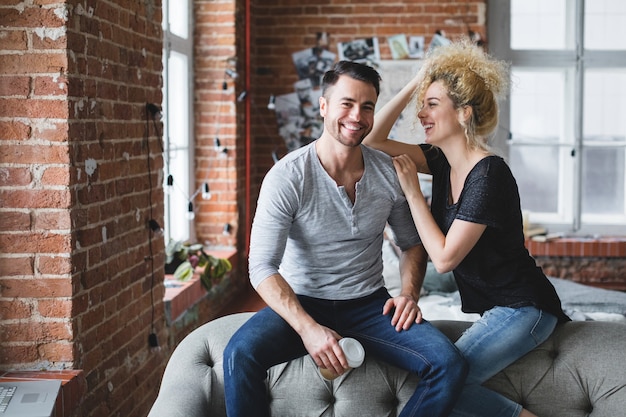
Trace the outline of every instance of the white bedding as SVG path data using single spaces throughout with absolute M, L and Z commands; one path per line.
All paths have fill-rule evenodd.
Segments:
M 601 289 L 583 285 L 572 281 L 555 278 L 550 278 L 561 299 L 564 310 L 573 321 L 607 321 L 626 322 L 626 293 Z M 479 318 L 479 314 L 467 314 L 462 312 L 458 291 L 430 293 L 422 291 L 419 302 L 424 318 L 430 321 L 437 320 L 451 320 L 474 321 Z M 391 295 L 397 295 L 400 290 L 400 284 L 398 258 L 391 244 L 385 240 L 383 247 L 383 273 L 386 285 Z

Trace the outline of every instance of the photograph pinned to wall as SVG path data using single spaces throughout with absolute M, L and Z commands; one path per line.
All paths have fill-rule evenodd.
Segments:
M 429 50 L 433 50 L 438 47 L 450 44 L 452 42 L 445 36 L 445 32 L 441 30 L 437 30 L 433 36 L 429 45 Z
M 313 141 L 321 136 L 323 128 L 323 120 L 319 113 L 319 99 L 322 90 L 310 88 L 309 80 L 302 80 L 296 83 L 296 92 L 275 97 L 275 109 L 279 134 L 284 140 L 288 152 L 295 150 Z
M 425 36 L 410 36 L 408 41 L 409 57 L 411 58 L 418 59 L 423 58 L 425 53 L 424 49 L 425 41 Z
M 392 56 L 394 60 L 406 59 L 409 58 L 409 46 L 407 42 L 406 34 L 397 34 L 399 35 L 394 35 L 387 38 L 387 42 L 389 46 Z
M 336 60 L 336 54 L 328 51 L 328 34 L 324 32 L 318 32 L 316 38 L 316 44 L 314 47 L 299 51 L 292 54 L 292 59 L 296 68 L 299 79 L 310 79 L 313 86 L 316 87 L 320 85 L 324 73 L 330 69 Z
M 294 83 L 294 89 L 296 92 L 300 103 L 311 102 L 312 100 L 313 88 L 313 84 L 310 78 L 305 78 L 307 79 L 302 79 Z
M 400 91 L 418 72 L 423 62 L 422 60 L 382 60 L 378 69 L 381 78 L 379 99 L 376 105 L 376 110 L 380 109 Z M 414 144 L 423 143 L 425 138 L 424 132 L 417 118 L 417 112 L 414 99 L 407 105 L 398 118 L 391 129 L 389 137 L 397 141 Z
M 377 37 L 373 37 L 371 38 L 359 39 L 348 42 L 342 42 L 338 43 L 339 59 L 353 61 L 369 65 L 375 68 L 377 68 L 381 60 L 379 46 Z

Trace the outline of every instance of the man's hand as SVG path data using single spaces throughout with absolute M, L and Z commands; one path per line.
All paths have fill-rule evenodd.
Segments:
M 416 301 L 410 295 L 400 295 L 388 300 L 383 307 L 383 315 L 387 315 L 393 310 L 394 312 L 390 323 L 396 328 L 396 331 L 408 330 L 414 323 L 417 324 L 421 323 L 422 319 L 422 313 Z
M 316 324 L 309 327 L 300 334 L 305 347 L 315 362 L 318 367 L 328 369 L 339 375 L 343 374 L 349 367 L 347 360 L 337 341 L 342 337 L 334 331 L 322 325 Z

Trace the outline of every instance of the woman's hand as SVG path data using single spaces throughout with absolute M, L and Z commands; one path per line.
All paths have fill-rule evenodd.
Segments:
M 423 197 L 422 191 L 420 185 L 416 165 L 408 155 L 404 154 L 394 157 L 393 158 L 393 163 L 399 178 L 401 186 L 407 198 Z

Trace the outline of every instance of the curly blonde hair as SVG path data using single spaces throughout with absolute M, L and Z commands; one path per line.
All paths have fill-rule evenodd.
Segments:
M 441 80 L 456 110 L 469 105 L 472 109 L 472 116 L 467 123 L 463 124 L 468 147 L 475 149 L 489 150 L 488 143 L 489 135 L 496 129 L 498 122 L 498 100 L 507 93 L 509 78 L 509 65 L 488 55 L 482 48 L 475 45 L 465 38 L 444 46 L 440 46 L 428 53 L 424 63 L 424 77 L 416 89 L 415 94 L 418 111 L 420 111 L 427 88 L 434 82 Z

